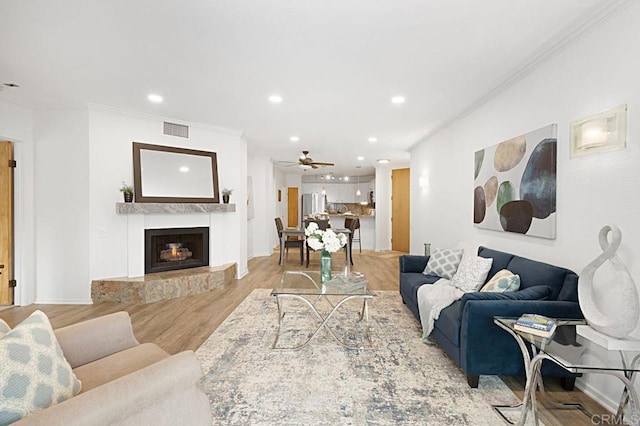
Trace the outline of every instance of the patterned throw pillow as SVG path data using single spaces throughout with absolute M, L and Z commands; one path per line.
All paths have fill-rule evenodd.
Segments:
M 431 254 L 423 274 L 428 275 L 435 275 L 450 280 L 456 272 L 460 263 L 463 253 L 463 249 L 441 249 L 435 248 Z
M 483 285 L 492 266 L 493 259 L 478 256 L 474 257 L 467 257 L 463 258 L 456 273 L 453 277 L 452 282 L 453 286 L 464 292 L 476 292 Z
M 42 311 L 36 311 L 0 339 L 0 399 L 2 403 L 0 407 L 0 425 L 8 424 L 16 421 L 35 411 L 60 403 L 78 394 L 81 388 L 81 383 L 73 373 L 71 367 L 64 357 L 48 319 Z
M 11 329 L 6 322 L 4 322 L 1 318 L 0 320 L 0 338 L 5 334 L 11 330 Z
M 520 279 L 519 275 L 514 274 L 510 271 L 504 269 L 497 272 L 484 286 L 480 291 L 483 292 L 500 292 L 500 293 L 517 291 L 520 287 Z

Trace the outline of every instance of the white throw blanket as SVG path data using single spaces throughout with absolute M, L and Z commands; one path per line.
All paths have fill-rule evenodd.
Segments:
M 441 311 L 445 308 L 461 298 L 464 292 L 452 285 L 450 280 L 441 278 L 432 285 L 423 285 L 419 288 L 417 293 L 419 314 L 423 330 L 423 339 L 427 339 L 434 327 L 434 323 L 439 317 Z

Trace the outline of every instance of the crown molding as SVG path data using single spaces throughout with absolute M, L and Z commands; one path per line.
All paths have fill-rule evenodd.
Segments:
M 518 67 L 504 80 L 485 94 L 454 115 L 438 124 L 410 145 L 406 149 L 411 150 L 420 144 L 427 141 L 440 132 L 465 118 L 521 80 L 548 61 L 554 56 L 582 37 L 593 31 L 607 22 L 634 2 L 634 0 L 617 0 L 599 8 L 594 12 L 588 15 L 571 27 L 561 32 L 542 46 Z

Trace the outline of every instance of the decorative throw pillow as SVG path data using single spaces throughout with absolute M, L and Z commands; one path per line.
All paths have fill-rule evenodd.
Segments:
M 81 388 L 81 383 L 74 374 L 71 367 L 64 357 L 48 319 L 42 311 L 36 311 L 0 339 L 0 394 L 2 401 L 0 412 L 0 424 L 12 423 L 35 411 L 57 404 L 78 394 Z
M 464 257 L 461 262 L 452 280 L 452 285 L 464 292 L 476 292 L 483 285 L 492 266 L 493 259 L 478 256 L 474 257 Z
M 423 274 L 428 275 L 435 275 L 450 280 L 456 272 L 460 263 L 463 253 L 463 249 L 441 249 L 435 248 L 431 254 Z
M 11 329 L 6 322 L 4 322 L 1 318 L 0 320 L 0 338 L 5 334 L 11 330 Z
M 500 293 L 517 291 L 520 287 L 520 279 L 519 275 L 514 274 L 510 271 L 504 269 L 499 271 L 482 287 L 481 292 L 500 292 Z

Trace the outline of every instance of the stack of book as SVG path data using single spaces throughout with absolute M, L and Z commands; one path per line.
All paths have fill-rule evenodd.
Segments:
M 556 320 L 551 318 L 536 314 L 524 314 L 515 322 L 514 329 L 518 331 L 546 338 L 552 336 L 557 327 Z

